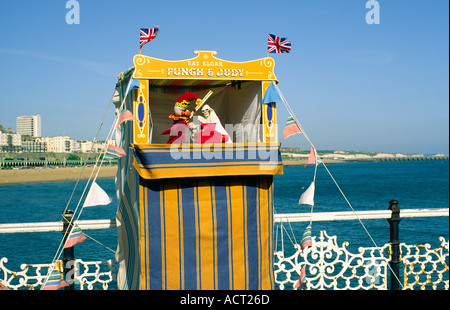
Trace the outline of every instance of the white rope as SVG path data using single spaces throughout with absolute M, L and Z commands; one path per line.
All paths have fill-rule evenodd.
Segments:
M 102 127 L 103 127 L 104 120 L 106 117 L 107 113 L 109 109 L 114 96 L 115 90 L 114 90 L 107 107 L 96 135 L 94 138 L 90 151 L 92 152 L 94 147 L 95 142 L 96 142 Z M 67 210 L 72 199 L 79 182 L 86 166 L 87 166 L 88 162 L 87 160 L 83 165 L 79 176 L 77 180 L 73 190 L 64 210 L 63 213 Z M 89 157 L 88 155 L 88 159 L 89 161 Z
M 61 255 L 68 240 L 67 236 L 68 237 L 74 228 L 73 222 L 78 220 L 81 215 L 84 208 L 84 204 L 81 208 L 75 220 L 75 216 L 90 182 L 94 173 L 94 171 L 98 168 L 94 178 L 91 183 L 91 186 L 97 178 L 102 165 L 104 161 L 104 155 L 106 154 L 107 146 L 105 143 L 102 151 L 97 158 L 96 162 L 82 193 L 74 212 L 73 216 L 68 224 L 69 229 L 65 232 L 53 259 L 45 280 L 41 287 L 42 290 L 48 281 L 51 273 L 54 269 L 55 263 Z M 120 114 L 118 113 L 115 117 L 114 121 L 107 136 L 106 141 L 109 141 L 112 137 L 115 128 Z M 123 107 L 129 93 L 129 89 L 131 85 L 133 79 L 131 77 L 126 89 L 125 95 L 122 101 L 120 106 L 119 111 L 121 111 Z M 111 98 L 105 113 L 94 141 L 96 140 L 103 124 L 103 121 L 111 104 L 114 95 L 115 89 Z M 81 177 L 81 173 L 79 177 L 76 184 L 68 203 L 63 211 L 66 211 L 71 200 L 76 187 Z M 97 167 L 97 166 L 101 157 L 100 165 Z M 84 168 L 87 163 L 82 167 Z
M 82 233 L 88 238 L 100 245 L 107 249 L 108 250 L 115 254 L 117 252 L 115 251 L 109 247 L 99 241 L 95 239 L 91 236 L 87 234 L 84 232 Z
M 335 184 L 345 200 L 352 211 L 363 228 L 368 236 L 379 252 L 381 257 L 383 257 L 382 252 L 373 238 L 366 227 L 361 220 L 348 199 L 327 167 L 321 159 L 321 162 L 325 168 L 331 178 Z M 304 130 L 301 126 L 299 122 L 284 96 L 283 95 L 277 85 L 273 83 L 277 90 L 286 108 L 304 135 L 307 140 L 314 149 L 316 151 L 316 149 L 314 145 L 309 138 Z M 397 276 L 393 271 L 390 265 L 388 264 L 389 269 L 390 269 L 397 280 L 403 289 L 403 286 L 400 280 Z M 317 162 L 320 158 L 316 152 L 316 170 L 317 170 Z M 312 215 L 313 205 L 311 208 L 311 224 L 312 222 Z M 315 170 L 314 181 L 316 176 L 316 172 Z

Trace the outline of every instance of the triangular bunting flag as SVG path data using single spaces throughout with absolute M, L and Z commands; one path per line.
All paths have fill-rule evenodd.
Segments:
M 307 247 L 311 247 L 312 245 L 311 229 L 311 225 L 309 225 L 306 229 L 302 237 L 301 242 L 301 248 L 302 250 Z
M 54 268 L 51 273 L 46 282 L 42 290 L 57 290 L 60 288 L 68 286 L 68 285 L 63 279 L 62 266 L 61 261 L 57 261 L 55 264 Z
M 74 225 L 74 226 L 68 237 L 67 241 L 65 244 L 64 248 L 69 248 L 74 246 L 75 244 L 80 243 L 86 240 L 86 237 L 81 230 L 77 225 Z
M 317 153 L 315 149 L 311 144 L 310 153 L 308 157 L 307 161 L 305 165 L 305 167 L 310 164 L 314 164 L 316 161 L 316 159 Z
M 293 115 L 289 115 L 285 127 L 283 131 L 283 140 L 290 136 L 298 133 L 302 133 L 302 132 L 292 116 Z
M 264 97 L 262 101 L 262 104 L 267 104 L 273 102 L 281 102 L 282 100 L 277 90 L 275 89 L 274 82 L 271 82 L 266 91 Z
M 125 150 L 119 147 L 108 144 L 107 148 L 106 153 L 120 157 L 126 156 Z
M 92 184 L 90 189 L 85 200 L 83 207 L 87 207 L 101 205 L 107 205 L 112 202 L 112 200 L 102 188 L 94 181 Z
M 314 198 L 315 186 L 315 182 L 313 181 L 308 188 L 301 196 L 298 203 L 299 205 L 301 204 L 314 205 Z
M 294 286 L 295 291 L 296 290 L 300 287 L 302 286 L 306 279 L 306 265 L 304 265 L 301 270 L 299 279 L 298 280 Z
M 124 110 L 120 115 L 118 119 L 118 121 L 116 125 L 116 128 L 122 123 L 125 121 L 130 120 L 135 120 L 135 118 L 133 114 L 128 110 Z

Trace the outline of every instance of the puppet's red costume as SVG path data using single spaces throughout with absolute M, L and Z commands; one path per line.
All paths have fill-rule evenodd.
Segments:
M 177 100 L 174 107 L 174 114 L 168 115 L 173 121 L 173 126 L 170 128 L 165 130 L 160 134 L 169 134 L 169 139 L 167 142 L 168 144 L 177 143 L 185 143 L 191 141 L 186 141 L 186 132 L 189 132 L 189 125 L 188 121 L 191 115 L 191 113 L 187 108 L 191 101 L 195 100 L 198 101 L 200 100 L 197 104 L 201 102 L 201 99 L 195 94 L 191 92 L 188 92 L 181 95 Z

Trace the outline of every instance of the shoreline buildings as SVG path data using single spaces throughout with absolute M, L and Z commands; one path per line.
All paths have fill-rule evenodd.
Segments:
M 39 115 L 25 116 L 18 116 L 16 122 L 17 130 L 15 134 L 12 128 L 7 129 L 0 125 L 0 153 L 91 153 L 97 153 L 103 150 L 106 143 L 115 145 L 115 141 L 111 140 L 106 142 L 102 141 L 95 142 L 86 140 L 78 140 L 72 139 L 68 136 L 62 136 L 42 137 L 41 130 L 41 116 Z
M 16 126 L 17 130 L 16 131 L 18 134 L 25 135 L 33 137 L 41 137 L 41 117 L 38 113 L 37 115 L 25 116 L 21 116 L 17 117 L 16 122 Z
M 95 142 L 86 140 L 78 140 L 72 139 L 68 136 L 59 136 L 47 137 L 31 138 L 28 136 L 23 136 L 18 133 L 5 133 L 0 130 L 0 153 L 91 153 L 89 152 L 96 153 L 103 151 L 105 143 L 115 145 L 115 140 L 105 141 L 99 141 Z

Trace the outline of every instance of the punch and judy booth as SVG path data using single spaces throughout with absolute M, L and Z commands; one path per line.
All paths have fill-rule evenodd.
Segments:
M 120 75 L 116 88 L 116 114 L 126 109 L 133 112 L 134 122 L 124 122 L 117 130 L 117 139 L 127 155 L 120 158 L 116 184 L 119 206 L 117 214 L 119 244 L 117 254 L 120 267 L 118 278 L 119 289 L 270 289 L 274 288 L 272 235 L 273 215 L 273 175 L 282 173 L 282 163 L 277 140 L 275 103 L 262 103 L 267 88 L 276 80 L 273 59 L 269 57 L 246 62 L 232 62 L 219 59 L 214 51 L 195 51 L 192 59 L 177 61 L 162 60 L 138 54 L 134 58 L 134 67 Z M 201 99 L 190 102 L 186 94 Z M 172 131 L 180 123 L 179 131 Z

